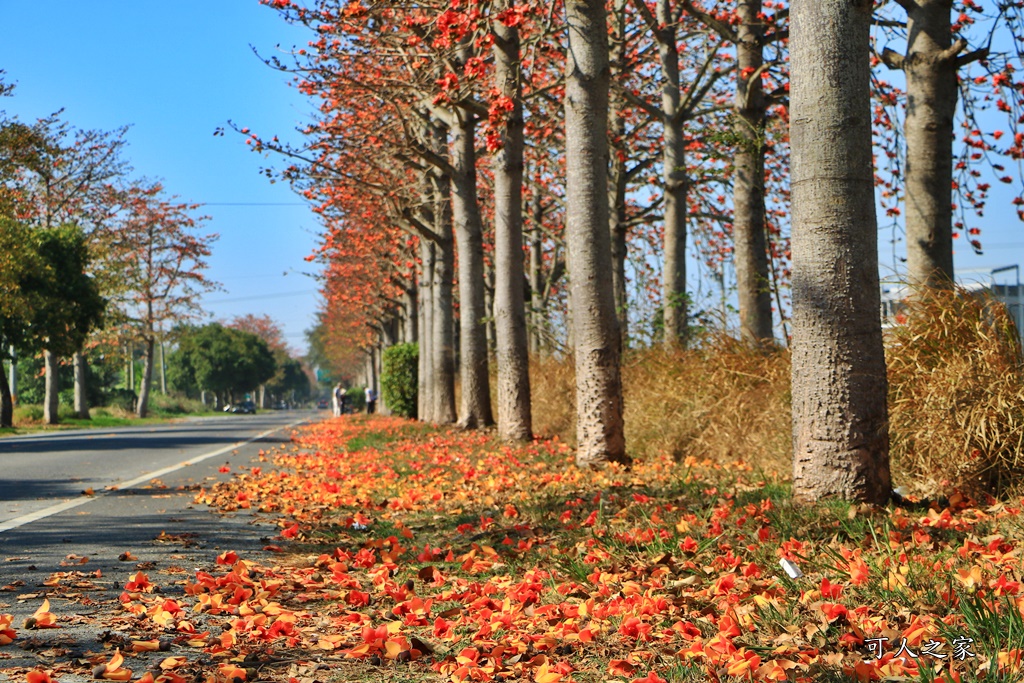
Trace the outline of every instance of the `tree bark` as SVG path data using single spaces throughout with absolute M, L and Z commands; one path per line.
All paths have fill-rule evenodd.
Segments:
M 460 357 L 461 403 L 459 425 L 464 428 L 477 428 L 493 424 L 490 401 L 487 340 L 484 320 L 487 315 L 485 303 L 483 249 L 483 229 L 477 196 L 475 134 L 476 121 L 474 115 L 458 112 L 459 120 L 453 131 L 451 147 L 451 162 L 454 174 L 451 180 L 452 194 L 452 210 L 458 254 L 458 271 L 460 318 Z
M 455 379 L 453 289 L 454 261 L 451 206 L 450 201 L 450 179 L 442 174 L 433 177 L 435 206 L 435 228 L 440 240 L 435 244 L 436 253 L 433 272 L 433 328 L 432 353 L 434 390 L 433 395 L 434 404 L 433 421 L 439 424 L 455 423 L 456 419 L 454 384 Z
M 583 466 L 610 461 L 626 462 L 620 370 L 620 336 L 613 295 L 607 275 L 611 270 L 607 184 L 608 146 L 607 132 L 609 73 L 606 13 L 603 0 L 570 0 L 566 4 L 569 45 L 566 73 L 565 119 L 566 137 L 567 192 L 566 229 L 571 289 L 572 330 L 577 394 L 577 464 Z
M 155 342 L 153 336 L 149 336 L 145 339 L 144 346 L 143 369 L 140 385 L 140 389 L 136 409 L 136 415 L 140 418 L 145 418 L 148 413 L 148 402 L 151 391 L 153 373 Z
M 9 386 L 10 398 L 13 411 L 13 406 L 17 404 L 18 389 L 17 352 L 13 345 L 9 347 L 10 353 L 9 380 Z
M 0 428 L 8 428 L 13 427 L 13 399 L 7 376 L 2 371 L 2 366 L 0 366 Z M 11 363 L 17 362 L 12 358 Z
M 616 314 L 622 340 L 621 345 L 625 349 L 628 339 L 628 304 L 625 263 L 628 255 L 627 238 L 627 219 L 626 200 L 628 176 L 626 161 L 626 121 L 621 111 L 623 104 L 621 96 L 610 93 L 608 130 L 611 153 L 608 169 L 609 225 L 612 264 L 611 271 L 612 289 Z M 612 8 L 611 25 L 609 36 L 609 69 L 620 77 L 626 70 L 626 27 L 627 23 L 626 0 L 614 0 Z
M 505 125 L 503 145 L 494 160 L 495 252 L 495 281 L 494 312 L 496 340 L 498 434 L 504 441 L 526 441 L 532 437 L 528 347 L 524 294 L 523 207 L 522 198 L 524 139 L 524 127 L 520 75 L 520 41 L 518 28 L 505 26 L 501 21 L 494 23 L 495 79 L 503 94 L 512 100 L 513 106 Z M 511 6 L 511 0 L 504 0 L 503 10 Z
M 736 272 L 741 336 L 744 341 L 754 345 L 769 343 L 773 338 L 771 283 L 769 271 L 765 217 L 765 159 L 766 149 L 764 140 L 767 106 L 761 79 L 764 27 L 763 20 L 759 18 L 763 0 L 740 0 L 737 11 L 740 22 L 737 27 L 737 67 L 739 74 L 752 74 L 746 78 L 739 77 L 736 90 L 734 131 L 738 139 L 734 160 L 734 219 L 733 223 L 734 263 Z
M 958 96 L 957 50 L 952 49 L 951 0 L 915 0 L 908 3 L 908 48 L 901 65 L 906 77 L 907 103 L 904 132 L 906 140 L 905 195 L 908 281 L 913 284 L 926 287 L 945 287 L 953 281 L 952 196 L 954 123 Z
M 876 222 L 873 185 L 870 94 L 869 38 L 872 4 L 870 0 L 794 0 L 792 4 L 791 83 L 793 307 L 792 372 L 792 409 L 794 457 L 794 496 L 807 502 L 830 496 L 884 504 L 890 494 L 886 372 L 881 334 Z
M 411 276 L 411 280 L 409 285 L 404 292 L 403 319 L 402 328 L 405 343 L 419 343 L 419 324 L 420 318 L 419 309 L 418 284 L 415 271 Z
M 662 89 L 662 112 L 664 116 L 663 175 L 665 198 L 663 247 L 664 261 L 662 280 L 663 341 L 666 346 L 674 346 L 685 342 L 687 330 L 688 303 L 686 297 L 687 196 L 688 186 L 686 170 L 684 122 L 681 111 L 681 85 L 676 30 L 668 0 L 658 0 L 657 14 L 660 27 L 657 35 L 659 55 L 663 74 Z
M 83 352 L 78 350 L 73 357 L 74 379 L 74 409 L 76 416 L 80 419 L 90 419 L 89 405 L 87 391 L 87 361 Z
M 435 397 L 435 385 L 437 380 L 434 374 L 433 357 L 434 292 L 432 280 L 434 271 L 435 249 L 434 245 L 426 239 L 420 239 L 421 281 L 418 294 L 420 298 L 419 310 L 421 315 L 419 356 L 418 363 L 418 419 L 425 422 L 434 422 L 436 402 Z M 432 217 L 429 225 L 433 225 Z
M 45 424 L 56 425 L 59 421 L 58 409 L 59 405 L 59 362 L 57 356 L 52 352 L 47 350 L 43 352 L 44 358 L 45 378 L 44 414 L 43 419 Z
M 530 352 L 535 355 L 540 355 L 542 348 L 542 331 L 546 323 L 546 317 L 544 309 L 544 284 L 542 276 L 543 260 L 543 240 L 541 226 L 543 219 L 543 211 L 541 190 L 538 182 L 534 190 L 534 195 L 532 203 L 532 217 L 530 233 L 530 243 L 529 282 L 531 295 L 530 310 Z
M 165 396 L 167 395 L 166 361 L 164 340 L 162 336 L 159 343 L 160 357 L 160 380 L 161 394 Z

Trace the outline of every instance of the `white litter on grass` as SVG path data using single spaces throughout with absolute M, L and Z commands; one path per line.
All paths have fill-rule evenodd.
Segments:
M 354 530 L 364 530 L 368 529 L 368 526 L 357 522 L 353 522 L 351 528 Z
M 786 572 L 789 577 L 794 579 L 802 577 L 803 573 L 798 566 L 783 557 L 779 562 L 784 571 Z

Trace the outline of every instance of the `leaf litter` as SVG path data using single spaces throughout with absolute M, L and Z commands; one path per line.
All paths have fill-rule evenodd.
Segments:
M 286 445 L 261 453 L 261 462 L 197 492 L 196 501 L 224 512 L 252 510 L 272 519 L 279 530 L 269 562 L 224 550 L 209 568 L 169 573 L 167 583 L 136 567 L 116 579 L 120 597 L 88 617 L 108 628 L 96 653 L 48 643 L 46 666 L 5 671 L 39 683 L 64 678 L 171 683 L 258 681 L 409 680 L 657 683 L 661 681 L 1016 680 L 1024 663 L 1024 598 L 1021 594 L 1021 502 L 974 501 L 958 494 L 942 502 L 910 501 L 884 510 L 831 503 L 804 508 L 791 503 L 786 482 L 764 480 L 749 463 L 650 458 L 628 470 L 615 466 L 596 471 L 574 469 L 567 444 L 544 438 L 519 447 L 497 444 L 490 433 L 431 429 L 401 419 L 344 417 L 304 428 Z M 113 578 L 75 570 L 52 574 L 34 615 L 18 630 L 10 615 L 0 615 L 0 646 L 28 646 L 34 629 L 56 629 L 83 618 L 51 612 L 49 599 Z M 193 536 L 162 534 L 155 542 L 187 546 Z

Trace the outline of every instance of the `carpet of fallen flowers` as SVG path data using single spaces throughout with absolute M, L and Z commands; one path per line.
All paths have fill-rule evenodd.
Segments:
M 225 512 L 254 511 L 279 525 L 269 562 L 257 562 L 228 550 L 215 559 L 219 571 L 199 571 L 175 585 L 156 586 L 142 570 L 131 574 L 118 603 L 138 637 L 122 639 L 92 671 L 94 679 L 172 683 L 286 680 L 296 683 L 363 680 L 584 682 L 734 681 L 1021 680 L 1024 628 L 1020 575 L 1021 505 L 952 497 L 938 502 L 904 502 L 882 510 L 836 503 L 803 508 L 790 502 L 787 484 L 760 478 L 749 464 L 659 459 L 589 472 L 573 467 L 570 449 L 558 440 L 539 440 L 521 447 L 498 446 L 489 433 L 436 430 L 395 418 L 346 416 L 304 428 L 290 444 L 264 453 L 262 462 L 199 494 L 196 500 Z M 0 642 L 7 644 L 25 634 L 8 616 L 0 617 Z M 25 628 L 61 627 L 45 603 Z M 28 671 L 29 683 L 57 680 L 60 670 Z M 131 668 L 144 653 L 155 666 Z

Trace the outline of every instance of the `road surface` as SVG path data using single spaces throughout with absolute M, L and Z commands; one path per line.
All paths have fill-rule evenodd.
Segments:
M 170 593 L 181 591 L 173 584 L 201 567 L 210 568 L 220 551 L 235 550 L 243 557 L 257 557 L 280 529 L 265 523 L 254 524 L 253 516 L 246 513 L 224 515 L 192 503 L 196 488 L 232 476 L 219 471 L 225 465 L 235 471 L 256 461 L 259 452 L 288 442 L 293 426 L 323 418 L 327 413 L 311 411 L 265 411 L 254 416 L 242 415 L 195 419 L 171 424 L 104 430 L 81 430 L 0 438 L 0 613 L 14 613 L 16 626 L 48 595 L 57 618 L 84 613 L 115 600 L 129 575 L 142 568 Z M 95 625 L 84 624 L 73 628 L 53 630 L 75 651 L 99 649 Z M 5 679 L 4 669 L 13 666 L 45 666 L 47 662 L 33 650 L 20 651 L 7 645 L 0 657 L 0 679 Z M 78 572 L 88 575 L 91 589 L 70 591 L 43 585 L 56 572 Z M 37 631 L 40 637 L 57 637 L 53 633 Z M 119 559 L 127 551 L 131 559 Z

